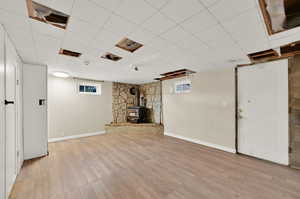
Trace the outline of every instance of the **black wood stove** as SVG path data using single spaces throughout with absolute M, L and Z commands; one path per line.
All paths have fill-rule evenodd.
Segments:
M 127 108 L 127 122 L 134 123 L 146 123 L 147 121 L 147 109 L 146 107 L 138 106 L 132 106 Z

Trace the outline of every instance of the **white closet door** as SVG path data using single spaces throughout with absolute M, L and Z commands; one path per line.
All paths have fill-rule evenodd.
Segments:
M 17 56 L 16 52 L 10 40 L 6 36 L 6 48 L 5 79 L 5 99 L 6 103 L 5 107 L 6 135 L 6 190 L 9 194 L 16 179 L 17 172 L 17 156 L 16 133 L 16 78 Z
M 288 59 L 238 68 L 238 110 L 239 114 L 238 129 L 238 151 L 241 153 L 263 159 L 287 165 L 288 163 Z
M 23 98 L 24 131 L 24 159 L 30 159 L 43 156 L 47 154 L 48 150 L 48 142 L 47 119 L 47 67 L 39 65 L 31 65 L 25 64 L 23 68 Z
M 4 67 L 4 55 L 5 57 L 4 50 L 4 31 L 2 26 L 0 24 L 0 199 L 4 199 L 6 194 L 5 185 L 5 135 L 5 103 L 4 105 L 5 97 L 5 88 Z

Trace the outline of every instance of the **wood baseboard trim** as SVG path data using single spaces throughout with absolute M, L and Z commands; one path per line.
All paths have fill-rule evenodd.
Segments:
M 49 138 L 48 141 L 49 143 L 53 142 L 57 142 L 67 140 L 80 138 L 85 137 L 87 137 L 99 135 L 106 133 L 105 131 L 98 131 L 100 132 L 95 132 L 91 133 L 81 134 L 72 136 L 68 136 L 56 138 Z
M 202 145 L 213 148 L 218 149 L 223 151 L 232 153 L 236 153 L 236 150 L 232 148 L 226 147 L 219 145 L 206 142 L 190 138 L 189 138 L 182 136 L 166 132 L 163 134 L 165 135 L 176 138 L 180 139 L 194 143 Z

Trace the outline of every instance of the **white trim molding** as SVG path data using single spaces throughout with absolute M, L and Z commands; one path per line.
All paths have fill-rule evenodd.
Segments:
M 203 141 L 202 141 L 195 139 L 189 138 L 182 136 L 166 132 L 164 132 L 164 135 L 180 139 L 190 142 L 202 145 L 213 148 L 228 152 L 232 153 L 236 153 L 236 150 L 231 148 L 215 144 Z
M 104 131 L 100 131 L 98 132 L 89 133 L 81 134 L 77 135 L 69 136 L 54 138 L 49 138 L 48 141 L 49 143 L 54 142 L 62 141 L 66 140 L 75 139 L 79 138 L 86 137 L 94 136 L 103 134 L 107 133 Z

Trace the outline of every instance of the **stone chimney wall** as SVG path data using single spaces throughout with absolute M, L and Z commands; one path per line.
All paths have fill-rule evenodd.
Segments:
M 138 105 L 138 101 L 137 96 L 131 95 L 129 91 L 131 87 L 138 87 L 138 85 L 121 83 L 114 82 L 112 87 L 113 105 L 112 103 L 113 119 L 113 123 L 123 123 L 127 121 L 127 107 L 132 106 L 136 106 Z
M 123 123 L 127 121 L 127 107 L 132 106 L 138 106 L 138 100 L 136 96 L 130 94 L 129 90 L 133 87 L 137 87 L 140 91 L 140 95 L 144 96 L 146 100 L 146 106 L 149 110 L 148 117 L 148 121 L 152 123 L 160 123 L 161 119 L 161 86 L 160 82 L 156 82 L 139 85 L 131 84 L 120 83 L 114 82 L 113 85 L 112 90 L 113 102 L 112 106 L 113 110 L 113 123 Z

